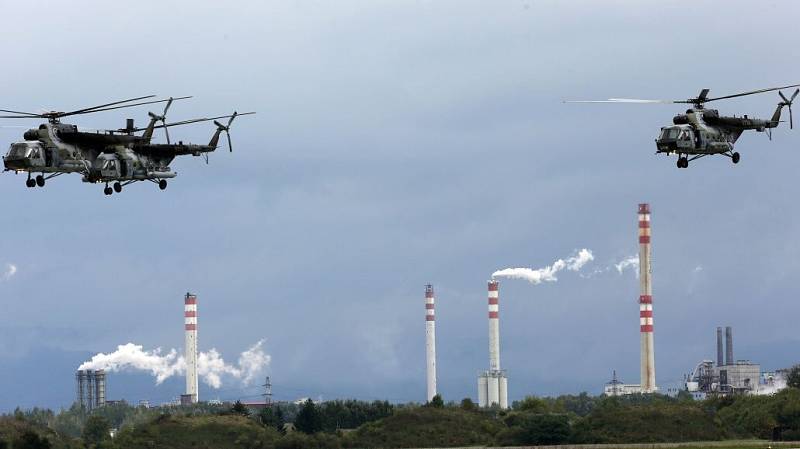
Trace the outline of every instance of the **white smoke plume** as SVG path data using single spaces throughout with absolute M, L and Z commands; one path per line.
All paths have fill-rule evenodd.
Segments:
M 79 370 L 94 370 L 103 369 L 110 372 L 129 371 L 144 371 L 156 378 L 156 384 L 160 384 L 169 378 L 176 375 L 184 375 L 186 371 L 186 364 L 183 356 L 178 356 L 177 350 L 173 349 L 164 354 L 160 347 L 150 351 L 144 350 L 142 345 L 129 343 L 124 345 L 119 345 L 116 351 L 108 354 L 100 353 L 92 357 L 92 359 L 80 365 Z M 237 366 L 226 363 L 218 351 L 213 348 L 207 352 L 198 353 L 198 374 L 206 384 L 216 389 L 221 388 L 223 377 L 227 376 L 241 381 L 245 385 L 249 384 L 260 374 L 264 371 L 271 361 L 271 357 L 263 351 L 264 340 L 260 340 L 240 355 Z
M 6 269 L 4 273 L 0 276 L 0 280 L 5 281 L 7 281 L 11 279 L 17 272 L 17 266 L 10 263 L 6 265 Z
M 592 261 L 594 257 L 590 249 L 580 249 L 577 254 L 566 259 L 560 259 L 554 262 L 552 265 L 537 269 L 527 268 L 509 268 L 497 271 L 492 274 L 492 278 L 503 277 L 526 280 L 535 285 L 545 282 L 557 282 L 557 273 L 565 269 L 572 271 L 579 271 L 583 266 Z
M 638 254 L 633 256 L 629 256 L 618 263 L 615 263 L 614 266 L 619 274 L 623 274 L 625 270 L 630 268 L 635 272 L 638 278 L 639 264 L 640 264 Z

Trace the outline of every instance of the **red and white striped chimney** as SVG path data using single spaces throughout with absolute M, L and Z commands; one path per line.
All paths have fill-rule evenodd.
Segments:
M 500 371 L 500 346 L 499 323 L 499 297 L 498 292 L 499 282 L 492 280 L 488 282 L 488 308 L 489 330 L 489 367 L 490 371 Z
M 185 307 L 184 311 L 185 321 L 185 351 L 186 373 L 186 395 L 190 396 L 192 404 L 198 402 L 198 371 L 197 362 L 198 358 L 197 339 L 197 299 L 195 294 L 187 293 L 185 297 Z
M 651 393 L 657 391 L 655 376 L 653 327 L 653 305 L 651 277 L 652 273 L 651 262 L 651 233 L 650 206 L 646 202 L 638 206 L 639 265 L 640 275 L 640 295 L 639 299 L 640 311 L 641 361 L 640 371 L 641 377 L 641 389 L 643 393 Z
M 436 358 L 435 335 L 435 300 L 433 286 L 429 284 L 426 287 L 425 296 L 426 318 L 426 353 L 427 375 L 427 400 L 430 402 L 437 393 Z

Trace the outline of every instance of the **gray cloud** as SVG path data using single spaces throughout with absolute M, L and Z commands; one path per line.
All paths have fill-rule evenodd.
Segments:
M 180 174 L 163 193 L 149 185 L 134 185 L 109 198 L 74 175 L 52 179 L 44 189 L 26 189 L 23 176 L 0 175 L 4 206 L 0 254 L 13 254 L 21 275 L 4 284 L 1 332 L 19 331 L 31 337 L 0 353 L 4 367 L 25 350 L 38 354 L 42 340 L 57 350 L 95 353 L 129 340 L 150 348 L 182 338 L 182 293 L 197 292 L 201 319 L 200 349 L 230 354 L 265 336 L 270 340 L 270 373 L 276 395 L 381 397 L 424 400 L 424 283 L 436 285 L 440 388 L 447 400 L 475 394 L 475 374 L 486 367 L 485 276 L 509 261 L 529 261 L 532 254 L 561 254 L 581 234 L 597 254 L 617 262 L 636 251 L 636 203 L 652 203 L 656 363 L 660 385 L 675 379 L 713 352 L 713 328 L 721 322 L 735 325 L 740 354 L 774 368 L 793 361 L 789 351 L 755 351 L 766 346 L 780 348 L 795 340 L 794 323 L 751 314 L 753 304 L 767 300 L 787 317 L 800 312 L 794 298 L 800 243 L 794 232 L 800 213 L 786 204 L 800 160 L 796 134 L 779 128 L 772 142 L 753 132 L 738 141 L 742 163 L 708 157 L 679 172 L 668 158 L 654 155 L 653 139 L 681 108 L 643 105 L 562 105 L 563 98 L 688 98 L 706 86 L 718 95 L 791 82 L 799 71 L 791 33 L 800 3 L 785 1 L 764 4 L 759 15 L 744 1 L 694 4 L 690 21 L 683 3 L 555 1 L 303 2 L 240 2 L 230 8 L 195 2 L 117 4 L 83 0 L 52 14 L 49 2 L 5 2 L 1 54 L 4 109 L 76 108 L 141 94 L 196 95 L 169 111 L 174 120 L 247 109 L 259 112 L 233 124 L 234 153 L 212 153 L 210 166 L 190 156 L 172 164 Z M 600 389 L 615 368 L 625 381 L 638 381 L 638 282 L 612 273 L 583 282 L 503 284 L 503 365 L 508 368 L 511 396 Z M 721 113 L 771 115 L 778 97 L 768 94 L 719 103 Z M 146 109 L 79 117 L 78 125 L 118 129 L 127 117 L 146 120 Z M 207 142 L 214 126 L 192 125 L 170 134 L 185 141 Z M 0 145 L 22 139 L 20 129 L 0 128 Z M 684 283 L 700 260 L 704 269 L 690 291 Z M 60 376 L 71 382 L 77 359 Z M 65 405 L 41 394 L 40 405 Z M 113 390 L 124 396 L 127 388 L 121 377 Z M 144 20 L 129 20 L 147 10 L 159 10 Z M 48 33 L 31 32 L 29 17 Z

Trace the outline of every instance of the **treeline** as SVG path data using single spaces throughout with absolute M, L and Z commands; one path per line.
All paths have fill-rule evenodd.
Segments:
M 200 404 L 190 407 L 164 407 L 149 409 L 118 404 L 99 409 L 88 415 L 75 408 L 57 413 L 40 409 L 21 411 L 0 418 L 0 449 L 74 448 L 129 449 L 160 447 L 181 448 L 313 448 L 499 446 L 512 446 L 605 443 L 647 443 L 751 439 L 800 440 L 800 389 L 789 388 L 771 396 L 741 396 L 694 401 L 687 393 L 674 398 L 661 395 L 636 395 L 614 398 L 590 396 L 586 393 L 549 398 L 530 397 L 514 403 L 511 410 L 480 409 L 470 399 L 445 404 L 439 396 L 426 405 L 414 404 L 396 405 L 383 401 L 368 402 L 352 400 L 315 403 L 310 400 L 301 405 L 281 404 L 259 410 L 251 410 L 241 404 L 216 405 Z M 119 429 L 114 439 L 108 435 L 111 428 Z

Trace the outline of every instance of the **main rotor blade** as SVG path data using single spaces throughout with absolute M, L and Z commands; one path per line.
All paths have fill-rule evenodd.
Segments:
M 150 95 L 146 96 L 138 97 L 135 98 L 124 100 L 114 102 L 95 106 L 76 110 L 64 113 L 66 115 L 71 115 L 79 113 L 87 112 L 92 110 L 120 104 L 155 97 L 155 95 Z
M 149 104 L 162 103 L 170 101 L 170 99 L 162 99 L 164 100 L 149 101 L 126 105 L 110 107 L 104 107 L 100 109 L 95 109 L 87 111 L 79 112 L 74 111 L 61 114 L 59 114 L 60 117 L 73 115 L 86 114 L 117 109 L 132 107 Z M 183 97 L 175 97 L 171 100 L 180 100 L 185 99 L 192 98 L 192 96 L 187 96 Z
M 226 134 L 229 146 L 229 152 L 232 152 L 232 146 L 230 134 L 228 130 L 226 130 Z
M 795 87 L 800 86 L 800 84 L 796 84 L 794 85 L 790 85 L 779 87 L 761 89 L 752 91 L 734 94 L 725 96 L 706 99 L 705 102 L 717 101 L 717 100 L 733 98 L 745 96 L 773 91 Z
M 9 110 L 4 110 L 0 109 L 0 112 L 11 113 L 16 114 L 25 115 L 37 118 L 41 117 L 41 114 L 25 112 Z
M 166 124 L 154 126 L 154 129 L 158 129 L 160 128 L 167 127 L 180 126 L 195 123 L 217 120 L 232 117 L 232 115 L 225 115 L 216 117 L 204 118 L 192 119 Z M 256 112 L 247 112 L 245 113 L 236 113 L 237 116 L 256 114 Z M 143 130 L 147 128 L 137 128 L 132 131 L 134 132 L 138 132 Z
M 563 103 L 624 103 L 647 104 L 672 104 L 677 103 L 680 101 L 666 100 L 638 99 L 619 98 L 612 98 L 605 100 L 567 100 Z
M 0 116 L 0 118 L 5 119 L 18 119 L 22 118 L 27 119 L 41 119 L 45 118 L 43 116 L 27 115 L 19 115 L 17 116 Z

